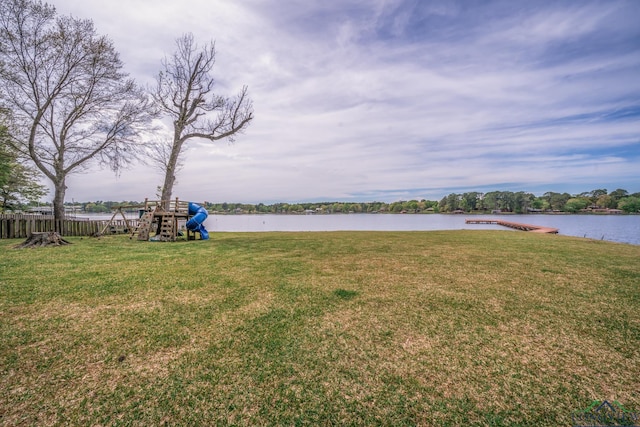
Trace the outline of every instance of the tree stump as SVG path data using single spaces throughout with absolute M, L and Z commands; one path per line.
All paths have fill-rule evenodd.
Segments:
M 32 233 L 24 242 L 19 245 L 15 246 L 15 248 L 29 248 L 49 246 L 58 246 L 72 244 L 65 240 L 59 233 L 55 232 L 38 232 L 36 233 Z

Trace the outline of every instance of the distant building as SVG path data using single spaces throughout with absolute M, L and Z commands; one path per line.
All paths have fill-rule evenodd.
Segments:
M 32 207 L 28 209 L 27 209 L 26 213 L 32 214 L 47 215 L 53 215 L 53 207 L 49 206 L 40 206 L 36 207 Z

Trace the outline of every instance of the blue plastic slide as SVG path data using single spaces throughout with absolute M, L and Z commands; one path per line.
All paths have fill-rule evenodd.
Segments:
M 208 213 L 206 209 L 195 203 L 189 202 L 188 209 L 188 214 L 193 216 L 187 221 L 186 226 L 188 230 L 195 231 L 199 232 L 202 240 L 207 240 L 209 237 L 209 235 L 203 224 L 207 217 L 208 217 Z

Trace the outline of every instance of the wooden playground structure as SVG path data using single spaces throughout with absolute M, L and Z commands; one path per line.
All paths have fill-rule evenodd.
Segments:
M 181 201 L 177 198 L 170 200 L 160 200 L 154 201 L 146 199 L 144 205 L 139 207 L 141 214 L 137 226 L 131 229 L 130 240 L 137 236 L 137 240 L 146 241 L 176 241 L 179 236 L 186 236 L 186 240 L 195 240 L 198 233 L 190 230 L 185 227 L 186 222 L 191 218 L 188 201 Z M 115 212 L 113 218 L 119 213 Z

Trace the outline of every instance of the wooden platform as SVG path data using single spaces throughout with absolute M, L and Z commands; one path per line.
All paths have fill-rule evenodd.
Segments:
M 559 231 L 559 229 L 550 227 L 539 226 L 537 225 L 525 224 L 509 221 L 494 219 L 466 219 L 464 223 L 471 224 L 495 224 L 507 227 L 524 231 L 536 232 L 538 233 L 557 234 Z

